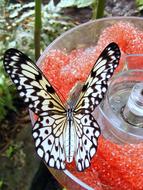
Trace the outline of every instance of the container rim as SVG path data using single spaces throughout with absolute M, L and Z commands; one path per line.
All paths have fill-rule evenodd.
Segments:
M 65 32 L 64 32 L 54 40 L 52 40 L 54 41 L 50 43 L 42 53 L 37 61 L 37 63 L 35 64 L 40 65 L 40 63 L 43 59 L 45 57 L 45 53 L 49 51 L 52 47 L 53 46 L 59 41 L 66 35 L 67 35 L 72 32 L 80 28 L 84 27 L 93 23 L 98 23 L 103 21 L 116 20 L 126 21 L 129 20 L 139 20 L 143 21 L 143 18 L 142 17 L 130 16 L 119 16 L 115 17 L 107 17 L 94 20 L 91 20 L 84 23 L 78 25 L 70 29 Z

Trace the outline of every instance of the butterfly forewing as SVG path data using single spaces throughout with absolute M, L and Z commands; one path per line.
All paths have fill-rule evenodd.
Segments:
M 85 113 L 89 113 L 93 112 L 97 105 L 100 103 L 104 96 L 107 90 L 108 85 L 107 83 L 113 74 L 114 70 L 115 70 L 119 63 L 120 55 L 120 51 L 118 45 L 115 43 L 111 43 L 106 47 L 97 60 L 88 77 L 83 87 L 80 95 L 75 107 L 75 112 L 80 113 L 80 112 Z
M 20 95 L 28 105 L 31 110 L 35 113 L 39 115 L 41 113 L 45 111 L 48 111 L 50 115 L 51 114 L 55 112 L 59 112 L 64 113 L 65 109 L 60 99 L 55 92 L 54 88 L 51 85 L 46 78 L 35 64 L 25 55 L 21 52 L 15 49 L 10 49 L 6 51 L 4 58 L 4 63 L 5 69 L 10 76 L 12 80 L 15 84 Z

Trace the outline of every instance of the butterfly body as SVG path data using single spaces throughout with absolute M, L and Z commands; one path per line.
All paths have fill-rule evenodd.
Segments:
M 5 52 L 4 59 L 4 65 L 5 69 L 11 78 L 14 84 L 15 84 L 20 95 L 31 111 L 38 116 L 32 129 L 32 133 L 37 153 L 47 166 L 53 167 L 57 169 L 65 169 L 66 165 L 66 162 L 72 162 L 74 158 L 78 170 L 82 171 L 90 166 L 91 159 L 95 154 L 97 150 L 98 140 L 100 133 L 100 128 L 96 120 L 93 116 L 92 113 L 103 98 L 107 90 L 108 85 L 108 81 L 111 77 L 115 69 L 118 65 L 120 57 L 120 51 L 118 45 L 113 42 L 106 47 L 97 60 L 80 92 L 79 96 L 76 102 L 72 100 L 72 105 L 68 104 L 67 109 L 48 80 L 36 65 L 25 55 L 21 52 L 15 49 L 10 49 Z
M 75 152 L 75 146 L 76 138 L 73 122 L 73 111 L 70 107 L 67 111 L 67 125 L 65 129 L 64 142 L 65 151 L 66 159 L 67 162 L 70 163 L 74 160 L 73 159 Z

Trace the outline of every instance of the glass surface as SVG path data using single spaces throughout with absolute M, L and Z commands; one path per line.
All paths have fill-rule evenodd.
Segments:
M 139 69 L 143 70 L 143 54 L 130 54 L 125 56 L 127 57 L 125 58 L 126 60 L 125 59 L 127 66 L 127 68 L 131 70 L 138 69 Z
M 134 119 L 131 124 L 127 121 L 131 118 L 126 119 L 123 117 L 123 113 L 122 113 L 124 108 L 127 104 L 133 88 L 134 88 L 136 84 L 140 84 L 143 80 L 143 70 L 130 70 L 126 72 L 122 72 L 112 79 L 110 84 L 108 90 L 105 100 L 100 104 L 98 112 L 99 117 L 98 118 L 98 123 L 99 121 L 101 128 L 102 126 L 103 136 L 104 136 L 109 139 L 113 142 L 118 143 L 123 143 L 121 144 L 128 143 L 139 143 L 143 142 L 143 126 L 141 127 L 136 124 L 138 119 L 140 121 L 143 121 L 143 116 L 142 116 L 140 120 L 139 119 L 140 118 L 134 116 Z M 138 93 L 137 91 L 135 96 L 134 94 L 134 101 L 137 99 Z M 141 114 L 143 113 L 143 108 L 139 106 Z M 132 107 L 130 111 L 134 111 Z
M 115 18 L 111 17 L 113 18 L 106 18 L 88 22 L 79 26 L 76 27 L 66 32 L 59 37 L 48 46 L 42 54 L 38 61 L 37 62 L 38 66 L 40 67 L 47 54 L 48 53 L 52 50 L 58 49 L 59 50 L 66 52 L 70 52 L 75 49 L 81 48 L 85 48 L 93 45 L 95 46 L 99 38 L 102 31 L 106 28 L 112 25 L 121 21 L 132 23 L 138 28 L 143 31 L 143 20 L 142 18 L 132 17 L 119 17 Z M 82 190 L 86 189 L 91 190 L 96 190 L 95 186 L 89 183 L 89 180 L 83 182 L 80 178 L 72 174 L 73 172 L 68 170 L 60 171 L 50 168 L 49 169 L 51 172 L 59 182 L 69 190 Z M 100 111 L 98 113 L 98 117 L 99 119 L 104 116 L 101 114 L 107 114 Z M 106 121 L 100 125 L 104 125 L 100 127 L 106 126 L 110 127 L 110 123 L 106 123 L 108 122 Z M 129 64 L 128 63 L 124 69 L 128 69 L 128 67 L 130 68 Z M 84 176 L 84 172 L 79 175 Z M 102 180 L 101 183 L 104 187 L 107 184 L 102 184 Z M 33 117 L 31 114 L 31 118 L 33 121 Z M 96 178 L 98 176 L 95 176 L 95 180 Z M 129 63 L 129 58 L 128 61 Z

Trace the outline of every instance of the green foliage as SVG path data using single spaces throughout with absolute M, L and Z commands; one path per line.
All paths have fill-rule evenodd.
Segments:
M 16 147 L 10 145 L 7 149 L 5 153 L 8 158 L 11 158 L 14 154 L 16 150 Z
M 40 49 L 41 33 L 41 24 L 42 26 L 41 19 L 41 10 L 42 0 L 35 0 L 35 28 L 34 37 L 35 53 L 35 60 L 39 60 L 38 59 L 40 55 Z
M 137 8 L 138 6 L 139 11 L 143 10 L 143 0 L 136 0 Z
M 12 47 L 19 49 L 24 52 L 28 55 L 33 59 L 34 59 L 34 25 L 35 13 L 34 9 L 35 3 L 33 2 L 29 2 L 31 3 L 23 4 L 8 4 L 5 8 L 5 22 L 0 23 L 5 29 L 3 33 L 3 41 L 6 48 L 5 49 Z M 55 6 L 53 2 L 53 0 L 51 0 L 48 4 L 44 5 L 42 5 L 42 13 L 41 17 L 42 21 L 41 36 L 41 51 L 43 51 L 47 45 L 63 32 L 74 26 L 73 22 L 68 21 L 69 19 L 61 14 L 61 8 Z
M 23 143 L 19 143 L 17 144 L 13 142 L 10 143 L 12 144 L 8 146 L 8 147 L 5 151 L 3 155 L 10 159 L 13 159 L 17 157 L 18 156 L 19 157 L 20 155 L 21 162 L 25 161 L 23 160 L 25 156 L 24 152 L 23 151 Z
M 93 11 L 92 19 L 98 19 L 103 17 L 104 15 L 105 4 L 105 0 L 95 0 L 92 6 L 92 13 Z
M 81 8 L 90 6 L 96 1 L 94 0 L 68 0 L 70 1 L 66 0 L 61 0 L 58 5 L 58 7 L 66 8 L 69 7 L 74 7 L 74 6 L 78 8 Z
M 3 188 L 4 182 L 1 178 L 0 181 L 0 190 Z
M 1 121 L 6 117 L 7 113 L 7 112 L 11 110 L 16 111 L 15 107 L 13 105 L 13 99 L 14 99 L 16 94 L 15 92 L 15 88 L 12 86 L 10 84 L 9 78 L 7 78 L 7 77 L 4 73 L 3 67 L 2 66 L 2 62 L 0 62 L 0 121 Z

